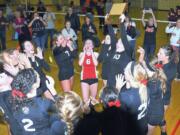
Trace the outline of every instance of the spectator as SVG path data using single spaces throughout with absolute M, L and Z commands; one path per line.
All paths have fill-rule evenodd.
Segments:
M 84 24 L 82 26 L 82 40 L 85 41 L 87 39 L 91 39 L 94 43 L 95 47 L 99 47 L 100 42 L 98 37 L 97 36 L 97 31 L 95 25 L 93 23 L 93 15 L 91 13 L 87 13 L 87 15 L 86 15 Z
M 47 25 L 45 29 L 46 29 L 46 39 L 45 48 L 48 48 L 48 38 L 50 35 L 50 48 L 52 48 L 53 44 L 52 45 L 53 40 L 53 36 L 55 31 L 55 26 L 54 22 L 56 19 L 55 14 L 51 12 L 49 6 L 47 9 L 47 12 L 44 14 L 43 19 L 44 20 L 47 22 Z
M 176 24 L 176 26 L 171 26 L 171 24 L 167 26 L 165 31 L 167 32 L 165 33 L 171 33 L 170 44 L 175 52 L 176 52 L 176 56 L 180 58 L 180 18 L 178 18 Z M 177 69 L 177 76 L 176 80 L 180 80 L 180 62 L 178 62 Z
M 39 13 L 39 16 L 43 18 L 43 17 L 45 13 L 43 12 L 46 12 L 46 8 L 44 4 L 41 0 L 39 0 L 38 4 L 37 5 L 37 11 L 42 13 Z
M 46 22 L 42 19 L 43 18 L 38 16 L 40 15 L 36 12 L 35 11 L 34 16 L 33 20 L 29 23 L 29 25 L 27 26 L 32 27 L 32 39 L 34 43 L 35 43 L 37 47 L 40 47 L 43 51 L 45 47 L 45 41 L 46 43 L 45 37 L 46 39 L 45 30 L 45 26 L 47 25 Z
M 14 16 L 14 14 L 11 7 L 8 5 L 6 7 L 6 16 L 7 20 L 9 23 L 13 22 Z
M 152 10 L 153 9 L 149 9 L 147 10 L 143 10 L 142 20 L 142 24 L 143 24 L 145 30 L 144 41 L 144 47 L 146 55 L 146 59 L 148 62 L 153 55 L 154 57 L 154 53 L 156 48 L 156 40 L 157 24 L 156 19 Z M 150 13 L 152 16 L 152 18 L 149 18 L 148 23 L 145 23 L 144 17 L 146 13 Z
M 180 18 L 180 6 L 177 6 L 176 9 L 176 17 L 179 18 Z
M 100 16 L 104 16 L 104 9 L 105 11 L 104 6 L 105 8 L 104 0 L 98 0 L 96 8 L 97 10 L 98 15 Z M 104 18 L 100 17 L 99 20 L 99 28 L 102 28 L 104 25 Z
M 139 35 L 140 34 L 137 30 L 135 22 L 131 20 L 132 19 L 128 16 L 126 16 L 125 23 L 124 22 L 127 35 L 127 38 L 129 42 L 132 59 L 135 60 L 135 51 L 136 39 Z
M 171 8 L 168 14 L 168 21 L 170 21 L 174 22 L 178 19 L 175 17 L 177 17 L 176 13 L 173 8 Z
M 62 32 L 61 32 L 64 37 L 73 41 L 73 48 L 76 49 L 77 49 L 77 36 L 75 32 L 71 27 L 71 22 L 70 21 L 66 21 L 65 26 L 65 28 L 63 28 Z
M 29 30 L 27 26 L 27 23 L 25 19 L 21 13 L 20 11 L 16 11 L 15 15 L 16 17 L 15 21 L 13 22 L 13 26 L 15 30 L 15 31 L 18 35 L 18 39 L 20 48 L 22 49 L 22 46 L 21 46 L 24 41 L 27 40 L 31 40 L 31 38 Z
M 70 6 L 68 9 L 68 12 L 65 17 L 65 23 L 68 19 L 71 23 L 71 26 L 73 30 L 74 30 L 76 34 L 80 31 L 80 22 L 79 18 L 76 13 L 73 13 L 73 10 Z
M 6 18 L 3 16 L 3 11 L 4 10 L 0 9 L 0 34 L 1 46 L 0 50 L 5 50 L 6 48 L 6 25 L 8 25 Z

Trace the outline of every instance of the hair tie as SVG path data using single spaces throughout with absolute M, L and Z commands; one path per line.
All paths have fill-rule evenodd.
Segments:
M 113 107 L 114 106 L 119 108 L 121 105 L 120 101 L 118 100 L 114 101 L 112 101 L 108 102 L 108 106 L 111 107 Z
M 148 82 L 148 80 L 146 79 L 144 79 L 140 81 L 140 83 L 146 86 Z
M 154 65 L 156 66 L 155 67 L 158 69 L 162 69 L 163 68 L 163 64 L 158 63 Z
M 14 89 L 12 91 L 12 96 L 14 97 L 18 97 L 22 98 L 25 97 L 25 94 L 22 92 L 18 90 Z

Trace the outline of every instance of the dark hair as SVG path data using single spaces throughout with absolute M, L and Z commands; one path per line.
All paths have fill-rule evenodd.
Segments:
M 176 56 L 177 57 L 174 51 L 173 50 L 172 46 L 168 45 L 165 45 L 167 46 L 161 47 L 164 51 L 165 55 L 169 57 L 169 61 L 175 60 L 174 61 L 176 62 L 176 58 L 177 60 Z
M 0 74 L 4 72 L 4 67 L 3 62 L 0 61 Z
M 36 82 L 37 78 L 37 76 L 34 70 L 30 68 L 29 69 L 25 69 L 20 71 L 15 77 L 12 83 L 11 84 L 12 89 L 12 93 L 9 98 L 9 101 L 12 106 L 13 111 L 18 111 L 22 109 L 23 107 L 28 105 L 32 106 L 34 105 L 34 101 L 32 99 L 28 99 L 26 95 L 24 94 L 26 94 L 32 89 L 32 85 Z M 18 93 L 16 94 L 18 95 L 14 95 L 14 92 Z M 20 95 L 25 95 L 21 97 L 20 96 Z
M 119 93 L 117 89 L 113 87 L 108 87 L 110 86 L 106 87 L 103 89 L 101 95 L 100 93 L 100 98 L 102 101 L 105 107 L 108 107 L 108 104 L 109 102 L 118 100 L 118 97 Z
M 32 41 L 27 40 L 25 41 L 21 44 L 21 52 L 24 53 L 25 47 L 25 43 L 28 42 L 29 42 L 36 48 L 35 46 L 37 46 L 36 43 Z
M 25 69 L 20 71 L 14 78 L 12 83 L 11 84 L 12 89 L 14 89 L 20 91 L 25 94 L 26 94 L 31 90 L 34 83 L 35 83 L 37 79 L 37 75 L 33 69 L 31 68 L 27 69 Z
M 177 17 L 177 21 L 180 20 L 180 17 Z

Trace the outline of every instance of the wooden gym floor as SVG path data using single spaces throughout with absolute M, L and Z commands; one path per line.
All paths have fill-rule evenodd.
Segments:
M 169 108 L 166 113 L 167 127 L 167 131 L 168 135 L 180 135 L 180 99 L 179 101 L 180 95 L 180 82 L 178 82 L 174 81 L 172 87 L 172 94 L 171 103 Z M 165 28 L 167 24 L 162 23 L 158 23 L 157 40 L 157 45 L 156 52 L 162 46 L 168 43 L 169 42 L 169 38 L 165 32 Z M 57 76 L 58 70 L 54 59 L 52 63 L 50 63 L 49 58 L 50 55 L 52 58 L 52 53 L 50 49 L 47 49 L 46 54 L 45 52 L 45 57 L 47 61 L 51 66 L 51 72 L 46 74 L 53 76 L 56 82 L 55 86 L 58 92 L 62 92 Z M 78 65 L 77 58 L 74 63 L 75 67 L 74 87 L 73 90 L 75 91 L 79 94 L 81 95 L 80 81 L 80 74 L 81 69 Z M 17 47 L 17 41 L 12 41 L 11 37 L 12 33 L 12 27 L 10 26 L 7 30 L 7 45 L 9 48 L 13 48 Z M 141 36 L 137 39 L 137 43 L 136 46 L 141 46 L 143 43 L 144 33 L 143 28 L 141 22 L 137 21 L 139 22 L 136 22 L 137 27 L 140 31 L 141 32 Z M 57 16 L 56 24 L 56 28 L 59 32 L 63 27 L 64 21 L 64 16 L 58 15 Z M 130 16 L 134 18 L 141 18 L 142 12 L 140 9 L 131 9 L 130 12 Z M 156 13 L 155 11 L 156 18 L 159 20 L 166 20 L 167 16 L 167 12 L 163 11 L 157 11 Z M 8 135 L 6 125 L 2 124 L 0 124 L 0 135 Z M 98 19 L 95 19 L 95 23 L 97 27 L 99 37 L 102 41 L 103 37 L 102 30 L 98 28 Z M 82 50 L 81 33 L 77 36 L 79 36 L 79 42 L 80 50 Z M 154 135 L 159 135 L 160 133 L 159 127 L 157 127 L 154 133 Z M 99 91 L 102 86 L 102 81 L 103 80 L 99 79 L 99 85 L 98 89 Z M 98 68 L 99 73 L 101 73 L 101 65 L 99 65 Z M 83 22 L 83 18 L 81 18 L 81 25 Z M 51 10 L 55 11 L 53 6 Z

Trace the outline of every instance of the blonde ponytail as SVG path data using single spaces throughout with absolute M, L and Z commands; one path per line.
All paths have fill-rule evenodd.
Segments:
M 67 134 L 65 135 L 72 135 L 74 130 L 74 127 L 73 122 L 79 119 L 83 114 L 83 103 L 79 95 L 72 91 L 68 91 L 70 92 L 66 92 L 57 100 L 56 105 L 59 111 L 59 114 L 62 119 L 66 124 L 67 128 Z

